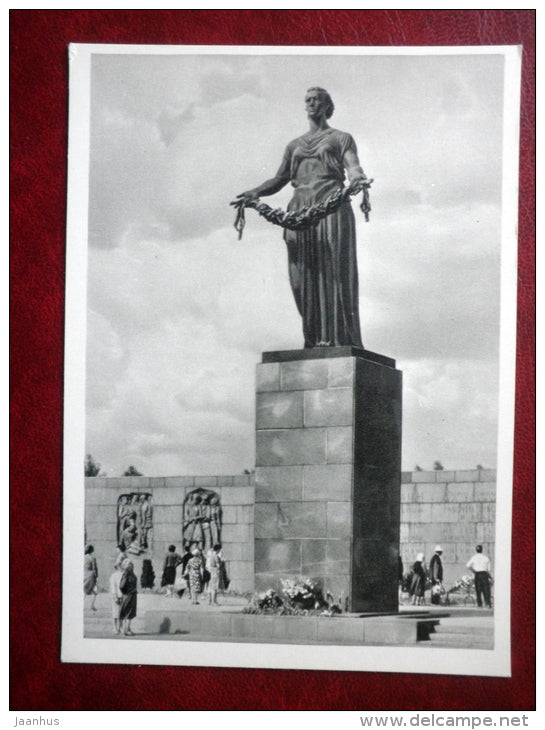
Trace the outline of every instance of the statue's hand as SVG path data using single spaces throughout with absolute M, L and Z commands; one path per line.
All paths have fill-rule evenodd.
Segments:
M 246 191 L 238 195 L 236 199 L 229 204 L 233 206 L 238 207 L 242 205 L 246 205 L 248 201 L 256 199 L 258 197 L 254 190 L 249 190 L 251 191 Z

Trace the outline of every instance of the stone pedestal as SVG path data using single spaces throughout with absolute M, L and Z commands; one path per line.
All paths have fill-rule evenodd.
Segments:
M 281 578 L 303 575 L 316 579 L 336 598 L 341 595 L 348 611 L 392 611 L 398 608 L 397 564 L 399 544 L 401 461 L 401 399 L 402 375 L 392 359 L 352 347 L 327 348 L 264 353 L 262 363 L 257 366 L 256 421 L 255 574 L 256 590 L 279 587 Z

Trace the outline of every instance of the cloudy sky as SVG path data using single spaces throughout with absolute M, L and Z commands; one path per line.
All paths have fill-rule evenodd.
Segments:
M 308 86 L 327 87 L 337 108 L 329 124 L 354 135 L 364 171 L 373 178 L 371 222 L 366 223 L 356 204 L 362 333 L 365 348 L 395 358 L 404 375 L 403 469 L 430 468 L 437 459 L 447 468 L 495 467 L 496 458 L 499 304 L 503 57 L 496 55 L 395 56 L 341 55 L 177 55 L 93 54 L 91 66 L 91 115 L 89 213 L 86 446 L 109 476 L 120 475 L 130 463 L 147 475 L 237 474 L 254 466 L 254 376 L 262 351 L 302 348 L 302 329 L 288 282 L 286 255 L 281 230 L 247 210 L 244 237 L 238 242 L 230 200 L 276 173 L 287 142 L 308 130 L 303 101 Z M 290 197 L 289 187 L 266 202 L 285 207 Z

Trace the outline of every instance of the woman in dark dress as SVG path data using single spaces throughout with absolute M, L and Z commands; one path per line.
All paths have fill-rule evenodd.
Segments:
M 92 611 L 96 611 L 96 607 L 95 604 L 98 591 L 98 569 L 96 559 L 94 556 L 94 547 L 90 545 L 85 548 L 84 561 L 84 594 L 92 596 L 90 607 Z
M 414 564 L 412 569 L 413 575 L 409 592 L 412 597 L 412 605 L 423 605 L 425 601 L 426 577 L 426 571 L 424 565 L 424 553 L 419 553 Z
M 355 221 L 348 195 L 342 204 L 316 223 L 300 230 L 285 229 L 284 239 L 287 245 L 290 283 L 297 307 L 302 318 L 305 348 L 352 345 L 363 348 L 360 331 Z M 325 204 L 341 190 L 348 192 L 357 191 L 369 183 L 360 165 L 354 140 L 350 134 L 330 127 L 327 122 L 335 108 L 327 90 L 313 86 L 306 93 L 305 104 L 310 127 L 309 131 L 288 144 L 281 164 L 275 176 L 257 187 L 240 194 L 232 204 L 240 208 L 261 196 L 273 195 L 290 182 L 295 191 L 287 211 L 304 215 L 306 209 Z M 349 188 L 344 188 L 345 171 L 349 181 Z
M 182 563 L 182 558 L 176 551 L 175 545 L 169 545 L 164 561 L 161 583 L 161 587 L 166 587 L 166 597 L 171 597 L 174 593 L 174 586 L 176 578 L 176 567 Z
M 133 563 L 129 560 L 125 560 L 122 565 L 123 573 L 120 582 L 120 590 L 123 595 L 120 607 L 119 619 L 122 626 L 124 635 L 133 635 L 131 628 L 131 621 L 136 617 L 137 609 L 137 578 L 134 572 L 134 568 Z

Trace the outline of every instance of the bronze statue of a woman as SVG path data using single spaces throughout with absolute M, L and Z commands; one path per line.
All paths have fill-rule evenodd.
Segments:
M 232 204 L 243 212 L 245 206 L 271 209 L 255 200 L 261 196 L 274 195 L 290 181 L 295 191 L 285 216 L 291 220 L 292 228 L 279 221 L 273 221 L 285 226 L 284 238 L 287 244 L 290 282 L 297 307 L 302 318 L 305 348 L 350 345 L 363 348 L 359 322 L 355 219 L 350 202 L 349 195 L 364 189 L 364 199 L 371 180 L 367 179 L 359 162 L 355 143 L 351 135 L 330 127 L 327 122 L 335 109 L 332 100 L 325 88 L 313 87 L 306 92 L 305 103 L 311 129 L 288 144 L 281 164 L 275 176 L 257 187 L 240 194 Z M 350 185 L 344 188 L 345 172 Z M 370 206 L 361 208 L 367 215 Z

